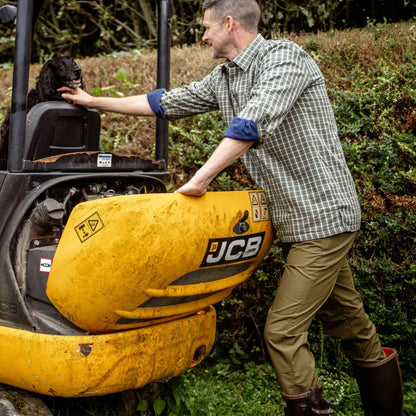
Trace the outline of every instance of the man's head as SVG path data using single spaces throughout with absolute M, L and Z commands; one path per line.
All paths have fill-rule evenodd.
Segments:
M 203 12 L 210 10 L 212 19 L 219 22 L 223 22 L 226 17 L 230 16 L 240 23 L 245 30 L 250 33 L 257 33 L 259 21 L 260 21 L 260 8 L 256 0 L 204 0 L 202 7 Z
M 257 34 L 259 19 L 260 21 L 260 8 L 255 0 L 205 0 L 202 7 L 204 14 L 204 22 L 205 32 L 202 40 L 212 47 L 212 58 L 227 58 L 231 60 L 252 41 Z

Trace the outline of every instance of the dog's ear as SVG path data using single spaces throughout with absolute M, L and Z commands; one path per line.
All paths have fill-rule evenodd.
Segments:
M 52 96 L 57 94 L 56 89 L 60 87 L 55 85 L 55 81 L 53 60 L 49 60 L 42 68 L 38 77 L 37 76 L 36 89 L 38 93 L 40 101 L 49 100 Z

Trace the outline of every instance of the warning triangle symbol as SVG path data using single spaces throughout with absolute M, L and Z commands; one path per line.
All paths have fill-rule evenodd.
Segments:
M 94 232 L 97 227 L 98 224 L 98 220 L 88 220 L 89 225 L 92 231 Z
M 254 205 L 259 205 L 258 198 L 257 200 L 257 195 L 254 193 L 252 193 L 251 196 L 251 204 Z

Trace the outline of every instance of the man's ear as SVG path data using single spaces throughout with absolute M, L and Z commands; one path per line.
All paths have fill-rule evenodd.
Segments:
M 235 27 L 238 22 L 231 16 L 229 15 L 227 15 L 224 20 L 224 23 L 226 28 L 229 33 L 234 30 L 235 30 Z

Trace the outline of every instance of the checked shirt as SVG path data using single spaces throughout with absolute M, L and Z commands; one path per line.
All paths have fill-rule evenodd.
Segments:
M 287 40 L 266 40 L 259 34 L 254 41 L 233 60 L 219 65 L 203 80 L 169 91 L 160 92 L 160 104 L 165 118 L 174 119 L 219 109 L 228 127 L 223 137 L 255 141 L 254 145 L 242 156 L 242 160 L 255 182 L 267 192 L 273 223 L 282 242 L 296 242 L 332 236 L 344 232 L 358 231 L 360 224 L 360 211 L 353 180 L 346 164 L 339 138 L 331 105 L 327 95 L 324 77 L 311 57 L 296 44 Z

